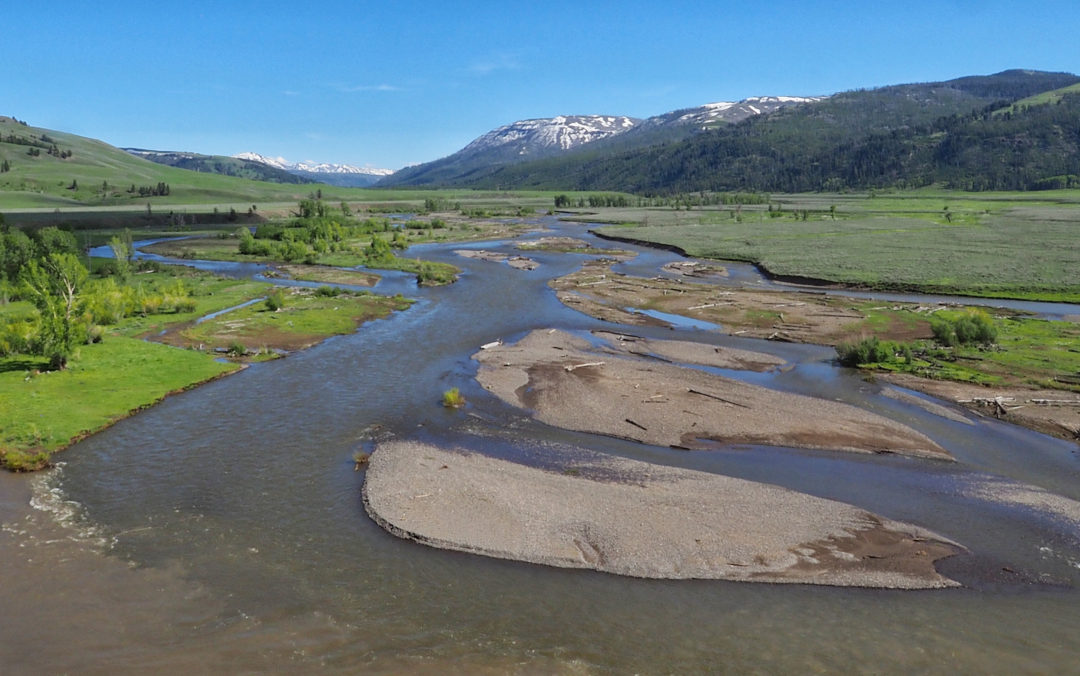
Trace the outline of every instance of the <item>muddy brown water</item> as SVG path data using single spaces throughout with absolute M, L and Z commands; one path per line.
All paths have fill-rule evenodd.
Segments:
M 532 252 L 542 267 L 530 272 L 452 255 L 457 244 L 414 248 L 466 269 L 461 282 L 443 289 L 419 289 L 405 276 L 387 275 L 376 290 L 420 298 L 413 308 L 285 359 L 263 364 L 168 400 L 63 452 L 59 469 L 32 476 L 0 475 L 0 599 L 0 673 L 266 672 L 387 673 L 650 673 L 831 671 L 881 673 L 1076 673 L 1080 661 L 1075 628 L 1080 625 L 1080 526 L 1067 512 L 1080 498 L 1080 459 L 1076 445 L 964 413 L 971 425 L 937 416 L 916 405 L 880 395 L 880 387 L 833 365 L 829 349 L 726 337 L 702 330 L 631 329 L 660 338 L 671 336 L 772 352 L 793 366 L 765 374 L 718 371 L 767 386 L 846 401 L 915 426 L 956 455 L 958 463 L 747 446 L 690 453 L 552 429 L 497 401 L 474 384 L 471 353 L 492 339 L 514 340 L 536 326 L 581 331 L 613 327 L 561 306 L 545 283 L 578 267 L 582 256 Z M 523 564 L 431 549 L 394 538 L 367 519 L 359 498 L 363 472 L 354 472 L 353 453 L 382 433 L 455 444 L 558 469 L 572 446 L 763 481 L 854 504 L 929 528 L 965 545 L 971 551 L 940 566 L 966 586 L 956 590 L 911 592 L 695 581 L 649 581 Z M 674 254 L 644 250 L 634 269 L 653 274 Z M 441 408 L 441 392 L 459 386 L 471 404 L 460 412 Z M 588 238 L 584 226 L 545 222 L 556 233 Z M 482 248 L 512 252 L 511 244 L 484 242 Z

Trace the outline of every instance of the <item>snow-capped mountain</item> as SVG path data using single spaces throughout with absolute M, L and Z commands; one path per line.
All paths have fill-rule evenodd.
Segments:
M 534 158 L 575 148 L 588 143 L 622 133 L 634 127 L 639 121 L 633 118 L 622 116 L 558 116 L 551 118 L 544 118 L 523 120 L 497 128 L 477 138 L 462 149 L 461 153 L 470 154 L 490 151 L 498 149 L 499 153 Z
M 763 96 L 749 98 L 736 102 L 719 102 L 658 115 L 645 120 L 624 116 L 564 116 L 523 120 L 499 127 L 477 138 L 456 153 L 434 161 L 403 169 L 380 181 L 380 185 L 449 185 L 466 179 L 498 171 L 499 167 L 569 153 L 589 144 L 599 152 L 608 152 L 652 145 L 656 143 L 676 141 L 717 125 L 735 123 L 755 115 L 771 113 L 783 107 L 820 101 L 820 97 Z
M 238 159 L 257 162 L 286 171 L 299 176 L 328 184 L 349 187 L 361 187 L 370 185 L 383 178 L 392 174 L 393 170 L 370 167 L 358 167 L 346 164 L 318 163 L 311 161 L 291 162 L 282 157 L 269 157 L 253 152 L 244 152 L 232 156 Z
M 289 184 L 312 183 L 312 179 L 285 170 L 273 165 L 242 158 L 209 155 L 182 151 L 164 151 L 133 148 L 122 148 L 128 153 L 156 163 L 194 171 L 234 176 L 255 180 Z
M 719 123 L 734 123 L 756 115 L 770 113 L 787 106 L 820 101 L 825 97 L 760 96 L 747 98 L 736 102 L 723 102 L 709 103 L 699 107 L 679 110 L 649 118 L 643 123 L 642 127 L 676 125 L 689 125 L 704 128 L 714 126 Z

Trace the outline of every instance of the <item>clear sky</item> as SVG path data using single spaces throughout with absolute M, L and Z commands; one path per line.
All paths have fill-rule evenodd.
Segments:
M 450 154 L 484 132 L 515 120 L 564 114 L 614 114 L 645 117 L 681 108 L 757 95 L 818 95 L 853 89 L 992 73 L 1014 67 L 1080 73 L 1080 0 L 956 0 L 888 2 L 740 1 L 513 2 L 277 1 L 11 2 L 0 13 L 6 29 L 0 47 L 0 112 L 40 126 L 98 138 L 115 145 L 227 155 L 242 152 L 397 169 Z

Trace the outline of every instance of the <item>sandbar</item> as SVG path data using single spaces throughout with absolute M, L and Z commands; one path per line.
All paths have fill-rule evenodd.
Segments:
M 483 387 L 510 404 L 531 410 L 535 418 L 557 427 L 629 439 L 648 444 L 688 449 L 705 448 L 720 444 L 747 444 L 874 453 L 893 453 L 952 461 L 951 454 L 918 430 L 846 403 L 770 389 L 695 369 L 596 348 L 583 338 L 554 329 L 533 331 L 517 343 L 494 346 L 472 355 L 481 364 L 476 378 Z
M 395 535 L 434 547 L 553 566 L 588 569 L 643 578 L 706 579 L 912 589 L 957 586 L 956 582 L 937 573 L 933 562 L 964 551 L 959 545 L 919 527 L 886 519 L 851 505 L 804 494 L 773 485 L 587 452 L 563 471 L 545 470 L 462 450 L 409 441 L 380 443 L 371 459 L 363 487 L 364 508 L 377 523 Z

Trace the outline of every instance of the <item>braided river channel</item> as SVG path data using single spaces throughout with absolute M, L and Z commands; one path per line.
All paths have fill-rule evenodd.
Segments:
M 417 298 L 412 308 L 321 344 L 179 394 L 65 450 L 54 469 L 32 476 L 0 474 L 0 673 L 70 673 L 530 673 L 1080 673 L 1080 446 L 953 408 L 947 418 L 835 364 L 832 348 L 739 338 L 692 326 L 629 329 L 593 319 L 561 304 L 546 282 L 578 269 L 587 256 L 535 251 L 535 271 L 458 256 L 455 249 L 478 248 L 516 254 L 513 241 L 419 245 L 407 254 L 452 263 L 465 270 L 459 282 L 444 288 L 418 289 L 410 277 L 387 272 L 374 291 Z M 642 580 L 583 570 L 559 569 L 436 549 L 393 537 L 367 517 L 360 498 L 364 472 L 354 470 L 353 455 L 383 438 L 412 439 L 543 465 L 546 447 L 570 445 L 619 456 L 756 480 L 843 502 L 930 529 L 965 546 L 968 553 L 941 561 L 937 568 L 963 586 L 944 590 L 906 591 L 732 582 Z M 794 366 L 767 373 L 723 372 L 767 387 L 847 402 L 913 426 L 955 455 L 957 462 L 746 445 L 688 452 L 551 428 L 499 400 L 476 384 L 473 353 L 492 340 L 515 341 L 535 328 L 557 328 L 581 334 L 603 328 L 770 352 Z M 582 225 L 539 218 L 537 228 L 640 254 L 615 271 L 654 277 L 677 254 L 599 240 Z M 770 287 L 751 267 L 735 267 L 724 283 Z M 202 262 L 198 265 L 238 276 L 259 275 L 261 266 Z M 1019 307 L 1054 317 L 1080 313 L 1080 307 L 1019 303 Z M 443 409 L 440 394 L 456 385 L 470 402 L 464 410 Z

